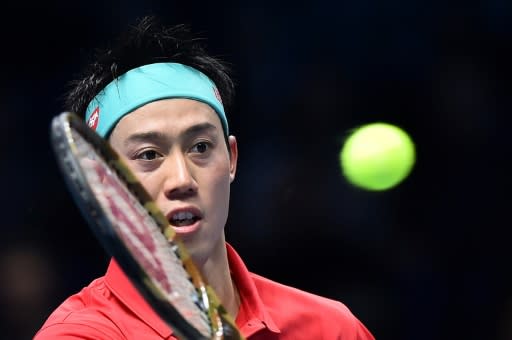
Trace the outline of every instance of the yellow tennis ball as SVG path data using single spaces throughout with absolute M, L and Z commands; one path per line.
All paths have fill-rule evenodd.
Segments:
M 360 126 L 352 131 L 345 141 L 339 155 L 339 159 L 343 174 L 348 181 L 356 186 L 367 190 L 378 191 L 386 190 L 396 186 L 408 176 L 412 169 L 415 162 L 416 155 L 414 143 L 408 134 L 400 128 L 392 124 L 377 122 Z

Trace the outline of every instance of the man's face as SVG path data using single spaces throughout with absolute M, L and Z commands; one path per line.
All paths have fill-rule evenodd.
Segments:
M 224 138 L 221 122 L 214 110 L 206 104 L 188 99 L 167 99 L 153 102 L 143 106 L 122 118 L 111 133 L 110 142 L 113 147 L 126 162 L 182 238 L 195 261 L 200 265 L 217 250 L 224 246 L 224 227 L 227 220 L 230 191 L 230 184 L 235 177 L 237 157 L 237 145 L 234 136 L 229 136 L 230 157 Z

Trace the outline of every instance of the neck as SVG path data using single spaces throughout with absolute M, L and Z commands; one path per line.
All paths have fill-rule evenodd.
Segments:
M 200 269 L 201 273 L 205 278 L 207 282 L 214 290 L 221 302 L 223 306 L 234 319 L 237 317 L 240 304 L 240 297 L 236 286 L 231 277 L 224 238 L 222 238 L 211 257 L 208 259 Z

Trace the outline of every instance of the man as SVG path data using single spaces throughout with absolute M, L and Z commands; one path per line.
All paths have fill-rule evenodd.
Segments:
M 213 288 L 245 337 L 255 339 L 374 339 L 369 331 L 342 303 L 285 286 L 249 272 L 233 248 L 225 242 L 224 229 L 228 215 L 230 185 L 236 174 L 238 153 L 236 137 L 230 135 L 225 110 L 232 101 L 234 87 L 225 64 L 207 55 L 203 47 L 189 33 L 185 26 L 161 27 L 154 18 L 146 17 L 139 21 L 116 46 L 102 54 L 74 84 L 67 98 L 69 110 L 83 114 L 90 127 L 110 142 L 139 179 L 183 240 L 201 273 Z M 105 275 L 95 280 L 81 291 L 65 300 L 51 315 L 36 335 L 34 339 L 173 339 L 172 330 L 160 320 L 130 283 L 113 259 Z

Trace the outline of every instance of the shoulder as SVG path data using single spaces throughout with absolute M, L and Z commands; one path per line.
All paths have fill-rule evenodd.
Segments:
M 98 278 L 79 292 L 70 296 L 59 305 L 50 315 L 35 336 L 34 340 L 55 339 L 90 338 L 101 339 L 119 339 L 123 338 L 122 333 L 114 321 L 110 318 L 105 316 L 105 309 L 109 308 L 111 298 L 110 293 L 105 284 L 103 278 Z
M 126 339 L 119 331 L 117 331 L 113 324 L 107 324 L 103 320 L 96 318 L 87 322 L 85 322 L 79 315 L 74 322 L 72 317 L 78 315 L 74 314 L 68 319 L 61 323 L 55 322 L 46 323 L 35 335 L 33 339 L 36 340 L 73 339 L 103 339 L 107 340 Z
M 259 294 L 265 304 L 271 304 L 282 305 L 285 301 L 287 306 L 292 307 L 304 306 L 315 307 L 315 314 L 319 311 L 324 311 L 329 312 L 328 317 L 332 312 L 337 316 L 347 317 L 351 315 L 351 313 L 347 307 L 341 302 L 305 291 L 300 289 L 277 282 L 269 279 L 257 274 L 251 273 L 251 275 L 256 286 Z
M 252 278 L 257 288 L 258 293 L 274 320 L 278 320 L 280 328 L 286 327 L 286 324 L 300 325 L 305 328 L 312 327 L 315 331 L 322 330 L 329 334 L 322 334 L 330 338 L 333 336 L 343 335 L 343 339 L 375 339 L 360 321 L 345 304 L 339 301 L 308 292 L 297 288 L 282 284 L 259 275 L 251 273 Z

